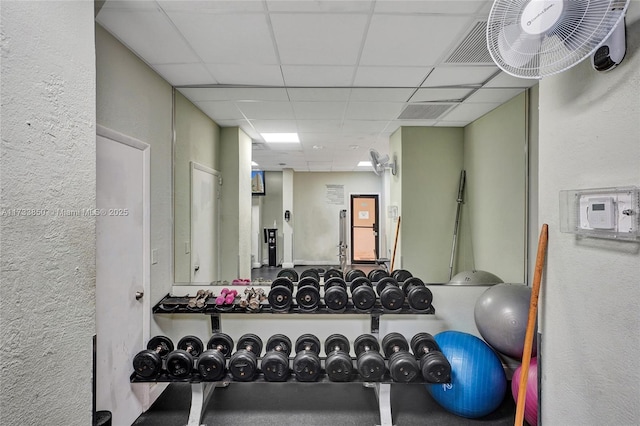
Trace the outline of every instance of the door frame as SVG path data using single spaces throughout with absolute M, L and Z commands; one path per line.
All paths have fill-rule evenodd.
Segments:
M 380 258 L 380 194 L 376 193 L 377 194 L 350 194 L 349 209 L 349 226 L 350 248 L 349 253 L 350 259 L 350 263 L 355 264 L 375 264 L 377 259 Z M 354 211 L 353 204 L 355 199 L 360 197 L 365 198 L 375 198 L 375 216 L 374 220 L 375 226 L 374 228 L 376 233 L 374 251 L 376 259 L 370 261 L 354 261 L 354 232 L 353 217 Z

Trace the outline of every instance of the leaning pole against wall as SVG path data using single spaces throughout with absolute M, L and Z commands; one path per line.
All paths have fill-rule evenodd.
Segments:
M 466 180 L 466 171 L 462 169 L 460 177 L 458 193 L 457 198 L 457 205 L 454 228 L 453 235 L 453 240 L 450 260 L 449 271 L 449 280 L 451 280 L 453 273 L 453 268 L 457 244 L 459 225 L 459 221 L 461 212 L 461 208 L 463 203 L 463 196 Z

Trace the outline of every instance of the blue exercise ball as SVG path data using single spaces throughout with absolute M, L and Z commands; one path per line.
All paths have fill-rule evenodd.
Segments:
M 477 337 L 467 333 L 456 331 L 446 331 L 433 336 L 451 365 L 451 383 L 426 385 L 427 389 L 433 398 L 446 410 L 456 415 L 468 418 L 476 418 L 485 416 L 497 409 L 504 399 L 507 388 L 507 379 L 499 357 L 484 341 Z

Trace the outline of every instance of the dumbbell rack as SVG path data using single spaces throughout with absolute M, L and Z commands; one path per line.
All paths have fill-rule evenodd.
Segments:
M 267 314 L 301 315 L 328 314 L 335 315 L 354 314 L 370 316 L 370 333 L 378 339 L 380 322 L 380 317 L 385 314 L 410 314 L 415 315 L 436 314 L 433 305 L 428 311 L 418 313 L 412 310 L 405 301 L 401 309 L 391 312 L 384 309 L 378 299 L 373 309 L 369 312 L 364 313 L 356 310 L 350 299 L 344 311 L 339 313 L 330 310 L 321 302 L 316 310 L 311 312 L 300 310 L 294 301 L 290 310 L 286 312 L 274 311 L 266 300 L 260 303 L 260 309 L 256 311 L 249 311 L 245 308 L 240 307 L 238 303 L 227 306 L 216 306 L 213 299 L 200 308 L 188 306 L 189 296 L 176 296 L 168 294 L 152 308 L 153 314 L 194 314 L 201 313 L 211 317 L 212 332 L 219 332 L 222 328 L 222 315 L 231 313 L 252 315 Z M 130 378 L 131 383 L 154 382 L 184 382 L 191 383 L 192 391 L 191 407 L 187 426 L 200 426 L 204 411 L 216 387 L 225 387 L 232 383 L 254 383 L 258 382 L 273 383 L 265 381 L 261 372 L 256 379 L 250 382 L 238 382 L 233 380 L 229 373 L 222 381 L 212 382 L 202 381 L 198 373 L 194 372 L 191 377 L 183 379 L 173 379 L 164 373 L 152 380 L 145 380 L 138 377 L 133 373 Z M 331 382 L 323 370 L 319 380 L 312 383 L 330 383 L 334 384 L 349 383 L 362 383 L 364 387 L 374 389 L 379 404 L 380 426 L 393 426 L 391 410 L 391 384 L 395 383 L 387 372 L 380 382 L 367 382 L 355 374 L 350 382 Z M 293 373 L 286 382 L 296 382 Z M 327 357 L 320 357 L 323 366 Z M 417 381 L 412 383 L 429 383 Z M 256 283 L 258 287 L 264 283 Z M 292 361 L 293 357 L 288 358 Z

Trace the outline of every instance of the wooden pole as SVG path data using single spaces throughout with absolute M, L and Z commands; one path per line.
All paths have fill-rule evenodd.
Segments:
M 390 267 L 390 272 L 394 271 L 394 267 L 395 257 L 398 239 L 399 233 L 400 224 L 401 220 L 401 216 L 398 216 L 398 221 L 397 221 L 395 237 L 394 245 L 391 262 Z
M 534 274 L 532 291 L 529 310 L 523 353 L 518 395 L 516 406 L 516 414 L 514 426 L 523 426 L 525 406 L 528 374 L 534 337 L 534 333 L 537 316 L 537 310 L 541 279 L 544 266 L 548 239 L 548 224 L 543 224 L 539 240 L 537 255 Z

